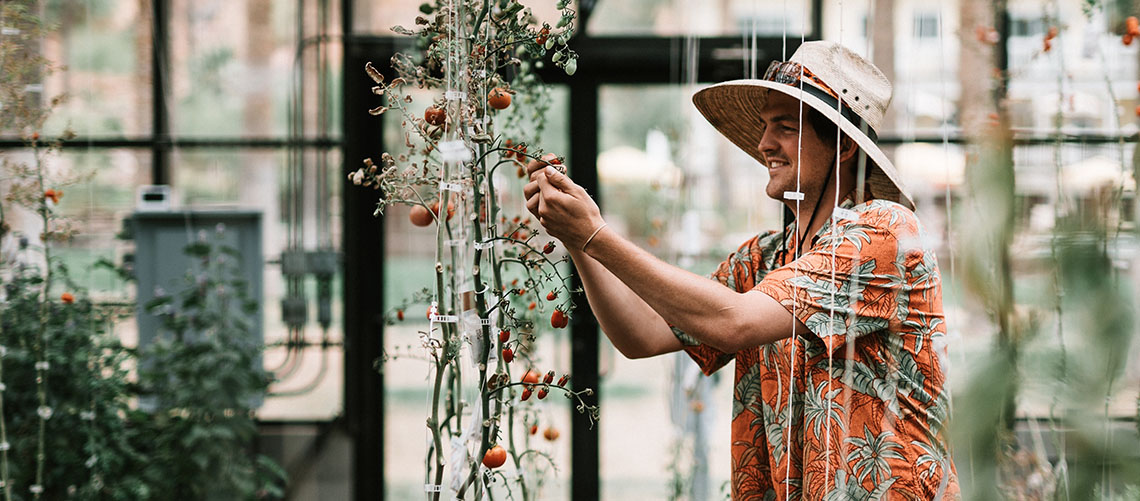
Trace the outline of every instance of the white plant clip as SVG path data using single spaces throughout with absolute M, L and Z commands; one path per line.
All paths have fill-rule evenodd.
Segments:
M 797 191 L 785 191 L 783 195 L 784 199 L 789 200 L 793 200 L 800 201 L 804 200 L 804 193 Z
M 832 217 L 838 220 L 844 220 L 857 221 L 860 215 L 855 211 L 839 207 L 835 207 Z
M 445 92 L 445 99 L 450 101 L 455 100 L 466 100 L 467 96 L 467 92 L 451 90 Z
M 472 160 L 472 154 L 463 141 L 456 140 L 440 142 L 437 147 L 441 154 L 445 162 L 454 162 L 458 163 Z

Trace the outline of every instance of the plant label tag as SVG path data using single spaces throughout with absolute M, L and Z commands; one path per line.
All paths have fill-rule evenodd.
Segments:
M 19 35 L 21 32 L 21 30 L 17 28 L 8 27 L 0 28 L 0 35 L 11 36 Z
M 474 243 L 474 248 L 477 250 L 483 250 L 492 248 L 494 246 L 494 242 L 492 239 L 491 241 L 479 242 Z
M 454 315 L 433 315 L 432 322 L 443 323 L 458 323 L 458 316 Z
M 467 93 L 462 91 L 456 91 L 452 90 L 445 93 L 445 98 L 450 101 L 453 100 L 466 100 L 467 96 Z
M 793 200 L 800 201 L 804 200 L 804 193 L 796 191 L 785 191 L 783 195 L 784 199 L 789 200 Z
M 493 325 L 493 320 L 490 318 L 481 318 L 478 323 L 482 326 L 489 326 Z
M 436 484 L 424 484 L 424 492 L 434 493 L 435 492 L 442 492 L 442 485 Z
M 833 218 L 840 220 L 844 220 L 857 221 L 859 217 L 858 213 L 852 210 L 839 207 L 836 207 L 833 212 Z
M 465 162 L 472 160 L 472 154 L 463 141 L 456 140 L 440 142 L 437 147 L 441 154 L 445 162 Z
M 440 185 L 440 189 L 445 190 L 462 193 L 465 189 L 463 185 L 459 183 L 441 182 Z

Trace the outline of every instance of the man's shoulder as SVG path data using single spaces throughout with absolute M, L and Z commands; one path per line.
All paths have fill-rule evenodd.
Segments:
M 882 199 L 873 199 L 855 206 L 851 209 L 859 215 L 854 225 L 865 227 L 870 227 L 888 232 L 898 238 L 910 238 L 922 233 L 921 225 L 916 214 L 910 209 L 903 205 L 893 201 Z

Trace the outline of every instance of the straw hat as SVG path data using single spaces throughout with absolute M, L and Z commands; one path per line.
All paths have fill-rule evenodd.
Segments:
M 866 153 L 869 159 L 867 185 L 873 198 L 892 200 L 914 209 L 914 204 L 901 182 L 898 171 L 877 144 L 877 134 L 892 96 L 892 86 L 880 70 L 857 54 L 834 42 L 814 41 L 802 44 L 787 62 L 773 62 L 763 79 L 734 80 L 713 85 L 698 91 L 693 97 L 694 105 L 715 128 L 739 147 L 763 163 L 758 147 L 763 129 L 759 121 L 758 111 L 763 107 L 769 90 L 776 90 L 800 100 L 832 121 Z

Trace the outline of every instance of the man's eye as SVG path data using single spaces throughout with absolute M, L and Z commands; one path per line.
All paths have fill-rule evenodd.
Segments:
M 782 125 L 781 130 L 788 133 L 793 133 L 798 132 L 796 128 L 792 126 L 783 126 Z

